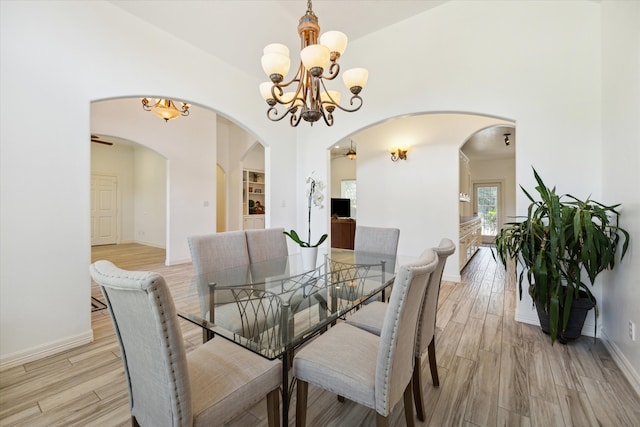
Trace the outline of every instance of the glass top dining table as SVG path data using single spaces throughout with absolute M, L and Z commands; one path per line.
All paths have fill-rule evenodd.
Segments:
M 195 276 L 180 306 L 179 316 L 204 328 L 210 336 L 219 335 L 269 359 L 279 358 L 289 350 L 295 348 L 373 296 L 384 291 L 394 280 L 396 265 L 395 256 L 341 249 L 331 249 L 329 253 L 321 255 L 315 268 L 305 267 L 300 253 L 270 260 L 202 274 Z
M 289 380 L 289 371 L 295 349 L 318 334 L 324 331 L 344 315 L 378 294 L 385 298 L 385 289 L 394 282 L 397 257 L 376 253 L 332 248 L 328 253 L 321 256 L 314 268 L 305 267 L 300 253 L 214 272 L 205 272 L 194 277 L 186 295 L 182 300 L 177 315 L 203 328 L 205 340 L 220 336 L 233 342 L 268 359 L 280 358 L 282 362 L 282 426 L 288 425 L 289 404 L 294 382 Z

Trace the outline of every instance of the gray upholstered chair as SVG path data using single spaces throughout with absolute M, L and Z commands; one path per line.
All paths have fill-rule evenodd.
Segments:
M 394 263 L 396 258 L 400 230 L 396 228 L 391 228 L 362 226 L 358 225 L 356 228 L 354 242 L 354 251 L 366 252 L 385 255 L 393 257 Z M 366 262 L 366 260 L 358 259 L 358 262 Z M 373 260 L 374 263 L 380 260 Z
M 209 321 L 209 308 L 207 303 L 210 299 L 202 297 L 208 295 L 210 283 L 219 282 L 221 274 L 229 275 L 228 282 L 233 283 L 248 283 L 250 279 L 249 264 L 249 255 L 245 231 L 231 231 L 212 234 L 187 237 L 198 289 L 200 295 L 201 315 Z M 220 305 L 216 313 L 221 315 L 215 320 L 228 329 L 236 331 L 239 320 L 238 316 L 232 316 L 238 310 L 232 305 L 224 306 L 224 304 L 235 304 L 235 299 L 231 291 L 216 293 L 216 304 Z M 203 343 L 212 337 L 207 331 L 203 329 Z
M 266 229 L 261 229 L 245 230 L 250 263 L 256 263 L 277 258 L 283 258 L 288 256 L 288 251 L 286 239 L 284 232 L 284 228 L 270 228 Z
M 354 249 L 356 252 L 356 262 L 360 264 L 375 264 L 384 261 L 386 270 L 392 271 L 395 267 L 400 230 L 396 228 L 375 227 L 358 225 L 356 228 L 354 242 Z M 375 296 L 365 300 L 365 305 L 375 301 L 380 300 L 380 296 Z
M 279 387 L 281 383 L 281 364 L 278 360 L 270 361 L 222 338 L 216 338 L 186 354 L 173 300 L 163 277 L 152 272 L 122 270 L 108 261 L 98 261 L 90 267 L 91 275 L 100 287 L 106 300 L 120 348 L 129 391 L 129 402 L 133 426 L 199 426 L 222 425 L 253 406 L 267 396 L 269 427 L 279 425 Z
M 218 233 L 188 237 L 188 241 L 194 267 L 196 274 L 205 273 L 212 271 L 218 271 L 249 264 L 249 254 L 245 231 L 230 231 Z
M 288 250 L 284 228 L 270 228 L 266 229 L 245 230 L 248 251 L 251 264 L 251 274 L 254 282 L 258 282 L 263 280 L 268 277 L 282 275 L 286 275 Z M 263 261 L 271 261 L 267 263 Z
M 343 322 L 336 325 L 302 348 L 294 357 L 293 372 L 297 380 L 296 426 L 305 426 L 308 384 L 312 384 L 375 410 L 378 427 L 388 425 L 388 417 L 397 402 L 404 396 L 406 422 L 409 427 L 414 425 L 411 383 L 418 320 L 427 282 L 437 265 L 437 258 L 433 250 L 426 250 L 417 263 L 400 266 L 380 336 L 371 333 Z
M 426 296 L 422 306 L 416 339 L 414 372 L 413 379 L 413 393 L 418 417 L 421 421 L 425 421 L 424 408 L 424 400 L 422 390 L 422 365 L 421 361 L 423 353 L 428 352 L 429 361 L 433 384 L 435 386 L 439 386 L 435 349 L 435 328 L 438 296 L 443 272 L 447 258 L 455 252 L 455 244 L 449 238 L 443 238 L 440 242 L 438 247 L 433 248 L 438 257 L 438 264 L 427 285 Z M 380 302 L 373 302 L 346 319 L 348 323 L 380 336 L 388 305 Z

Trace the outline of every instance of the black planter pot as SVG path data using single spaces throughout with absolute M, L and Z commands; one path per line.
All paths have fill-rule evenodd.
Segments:
M 588 311 L 594 307 L 594 303 L 588 298 L 584 292 L 580 292 L 581 297 L 573 301 L 566 330 L 563 332 L 561 329 L 563 314 L 563 307 L 560 308 L 558 323 L 558 334 L 557 339 L 560 343 L 565 344 L 569 341 L 580 337 Z M 542 306 L 536 304 L 536 308 L 538 315 L 542 331 L 546 334 L 550 334 L 550 324 L 549 313 L 545 312 Z

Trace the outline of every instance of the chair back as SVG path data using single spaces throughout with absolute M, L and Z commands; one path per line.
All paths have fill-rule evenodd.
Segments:
M 266 229 L 245 230 L 249 257 L 251 263 L 257 263 L 268 260 L 278 258 L 283 258 L 288 256 L 288 250 L 284 228 L 270 228 Z
M 245 231 L 231 231 L 212 234 L 188 237 L 188 242 L 197 283 L 199 295 L 208 295 L 208 287 L 210 283 L 249 283 L 249 256 Z M 220 292 L 216 295 L 217 303 L 230 303 L 235 302 L 230 292 L 225 297 L 225 293 Z M 200 298 L 202 315 L 205 315 L 209 308 L 205 306 L 206 298 Z
M 403 394 L 412 377 L 413 370 L 417 325 L 427 283 L 438 262 L 434 251 L 428 248 L 416 263 L 401 266 L 394 282 L 394 287 L 385 316 L 380 338 L 380 344 L 377 356 L 375 383 L 376 412 L 386 416 Z
M 354 240 L 354 250 L 357 251 L 369 252 L 396 256 L 398 243 L 400 230 L 396 228 L 390 228 L 363 226 L 357 225 Z
M 416 346 L 416 356 L 419 356 L 425 352 L 435 333 L 437 305 L 441 281 L 447 258 L 454 253 L 456 248 L 454 242 L 447 238 L 443 238 L 440 242 L 438 247 L 433 249 L 437 256 L 438 260 L 436 268 L 430 277 L 427 287 L 418 325 L 418 332 Z
M 188 241 L 191 254 L 192 260 L 196 274 L 200 274 L 215 271 L 219 271 L 235 267 L 249 264 L 249 255 L 245 231 L 230 231 L 212 234 L 188 237 Z
M 191 425 L 193 421 L 190 382 L 182 336 L 172 298 L 163 277 L 153 272 L 129 271 L 120 269 L 108 261 L 101 260 L 94 263 L 90 268 L 91 276 L 100 287 L 105 298 L 119 344 L 129 391 L 131 413 L 140 425 L 167 426 L 182 426 Z

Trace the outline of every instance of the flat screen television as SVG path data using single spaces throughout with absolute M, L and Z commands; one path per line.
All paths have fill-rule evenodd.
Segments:
M 351 216 L 350 212 L 350 208 L 351 204 L 350 199 L 346 198 L 331 198 L 331 215 L 340 217 L 347 218 Z

